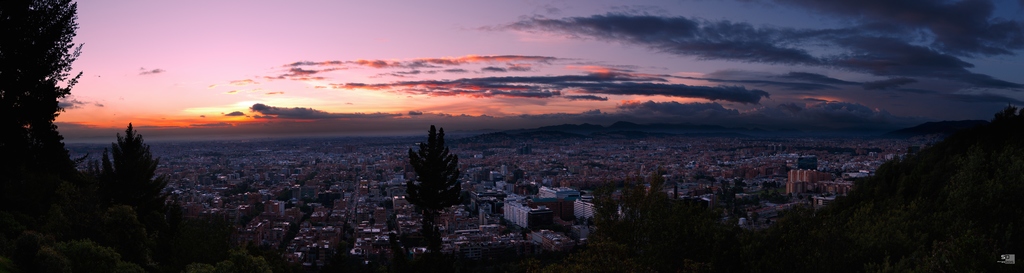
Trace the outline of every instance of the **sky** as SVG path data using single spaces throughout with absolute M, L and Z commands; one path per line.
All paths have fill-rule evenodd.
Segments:
M 687 123 L 770 130 L 830 131 L 886 131 L 938 120 L 989 119 L 1005 106 L 1024 104 L 1024 0 L 986 1 L 885 0 L 559 1 L 115 1 L 97 0 L 78 3 L 78 30 L 75 42 L 84 46 L 72 68 L 83 73 L 56 121 L 67 142 L 110 141 L 130 123 L 148 139 L 204 139 L 315 136 L 370 136 L 423 134 L 431 124 L 450 132 L 519 129 L 562 124 Z

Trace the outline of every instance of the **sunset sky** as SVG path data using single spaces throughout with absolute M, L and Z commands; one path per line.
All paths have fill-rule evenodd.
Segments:
M 452 131 L 529 128 L 569 123 L 610 124 L 617 121 L 710 124 L 732 127 L 813 131 L 844 130 L 885 131 L 937 120 L 988 119 L 1004 106 L 1024 104 L 1024 0 L 988 1 L 878 0 L 598 1 L 97 1 L 78 2 L 79 26 L 76 43 L 85 44 L 73 70 L 84 72 L 56 121 L 67 142 L 109 141 L 130 122 L 148 139 L 186 139 L 303 136 L 423 134 L 431 123 Z

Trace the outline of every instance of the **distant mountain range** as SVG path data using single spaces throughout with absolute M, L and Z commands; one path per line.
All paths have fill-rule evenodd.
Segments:
M 905 138 L 928 135 L 948 135 L 958 130 L 989 123 L 983 120 L 962 120 L 958 121 L 949 121 L 929 122 L 918 125 L 881 134 L 861 131 L 809 132 L 794 130 L 766 130 L 758 128 L 738 128 L 715 125 L 704 125 L 685 123 L 676 124 L 666 123 L 640 124 L 630 122 L 620 121 L 607 126 L 586 123 L 580 124 L 566 124 L 540 127 L 531 129 L 508 130 L 499 132 L 487 133 L 460 139 L 459 142 L 488 142 L 518 139 L 530 139 L 545 140 L 595 138 L 600 139 L 627 139 L 666 136 L 723 137 L 827 137 L 847 136 L 897 138 Z
M 612 124 L 606 127 L 599 125 L 585 123 L 580 125 L 568 124 L 541 127 L 536 129 L 527 129 L 524 131 L 556 131 L 586 133 L 617 131 L 659 132 L 671 132 L 675 133 L 680 132 L 726 132 L 745 131 L 749 129 L 737 128 L 731 128 L 715 125 L 698 125 L 686 123 L 680 124 L 659 123 L 649 124 L 639 124 L 630 122 L 620 121 Z
M 559 140 L 565 140 L 589 138 L 596 139 L 630 139 L 669 136 L 719 137 L 772 137 L 796 135 L 805 135 L 804 132 L 793 130 L 780 130 L 772 131 L 760 129 L 736 128 L 714 125 L 702 125 L 685 123 L 679 124 L 662 123 L 646 124 L 639 124 L 630 122 L 620 121 L 607 126 L 586 123 L 582 124 L 565 124 L 526 129 L 509 130 L 482 134 L 456 140 L 458 143 L 491 142 L 509 141 L 516 139 Z
M 959 130 L 970 128 L 981 125 L 989 124 L 989 121 L 981 120 L 961 120 L 959 121 L 948 121 L 928 122 L 912 127 L 897 130 L 886 133 L 881 137 L 896 138 L 908 138 L 917 136 L 934 135 L 943 135 L 948 136 Z
M 630 122 L 620 121 L 607 126 L 584 123 L 585 124 L 566 124 L 550 126 L 546 126 L 533 129 L 524 129 L 504 131 L 507 133 L 514 134 L 545 131 L 551 131 L 564 132 L 584 135 L 597 134 L 595 135 L 621 134 L 625 133 L 631 135 L 638 133 L 657 134 L 686 135 L 695 134 L 704 135 L 713 134 L 711 135 L 719 134 L 733 136 L 749 136 L 748 133 L 764 132 L 760 129 L 733 128 L 715 125 L 700 125 L 687 123 L 675 124 L 665 123 L 639 124 Z

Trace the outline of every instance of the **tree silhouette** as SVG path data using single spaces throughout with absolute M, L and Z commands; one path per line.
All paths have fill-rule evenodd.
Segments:
M 416 178 L 407 182 L 408 201 L 422 209 L 423 213 L 422 228 L 424 237 L 428 242 L 428 250 L 435 253 L 440 252 L 441 242 L 440 235 L 434 223 L 439 212 L 446 208 L 460 203 L 461 184 L 457 180 L 460 173 L 458 166 L 458 157 L 449 153 L 449 149 L 445 145 L 443 128 L 435 132 L 435 126 L 430 126 L 427 143 L 419 143 L 419 151 L 409 150 L 410 163 L 417 174 Z
M 162 191 L 167 183 L 163 176 L 155 177 L 155 172 L 159 159 L 153 159 L 148 145 L 144 144 L 143 138 L 133 128 L 132 124 L 129 124 L 123 137 L 118 133 L 117 143 L 113 143 L 111 149 L 112 163 L 105 150 L 103 156 L 100 191 L 104 200 L 110 205 L 127 205 L 133 207 L 140 217 L 148 226 L 152 227 L 151 222 L 146 218 L 152 218 L 154 211 L 160 215 L 164 212 L 166 195 Z
M 53 122 L 62 109 L 58 100 L 67 96 L 81 75 L 70 76 L 71 64 L 78 56 L 81 47 L 71 43 L 77 29 L 77 6 L 68 0 L 50 1 L 0 1 L 0 50 L 0 160 L 0 166 L 0 206 L 8 210 L 21 211 L 30 215 L 41 215 L 49 206 L 53 192 L 59 183 L 55 176 L 67 178 L 75 174 L 74 163 L 70 160 L 62 142 L 62 138 Z

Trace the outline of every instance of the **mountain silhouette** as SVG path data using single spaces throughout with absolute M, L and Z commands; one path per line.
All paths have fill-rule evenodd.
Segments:
M 978 126 L 978 125 L 989 124 L 989 122 L 984 120 L 961 120 L 957 121 L 950 121 L 928 122 L 912 127 L 892 131 L 882 135 L 883 137 L 894 138 L 906 138 L 929 135 L 940 135 L 947 136 L 957 131 Z

